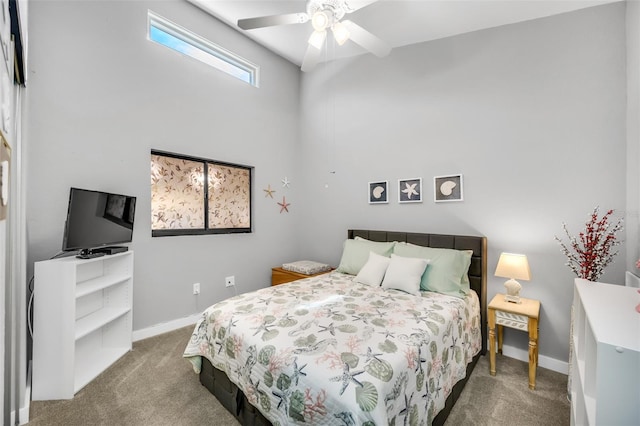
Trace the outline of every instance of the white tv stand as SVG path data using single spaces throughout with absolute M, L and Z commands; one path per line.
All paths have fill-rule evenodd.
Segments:
M 32 400 L 69 399 L 98 375 L 132 348 L 132 298 L 133 276 L 133 251 L 128 252 L 88 259 L 78 259 L 74 257 L 59 258 L 35 263 L 32 396 Z
M 640 425 L 640 313 L 635 311 L 635 307 L 640 301 L 640 296 L 635 288 L 575 279 L 573 336 L 574 354 L 571 367 L 571 425 Z

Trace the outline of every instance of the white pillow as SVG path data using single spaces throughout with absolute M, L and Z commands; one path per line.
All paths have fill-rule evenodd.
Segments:
M 419 295 L 421 278 L 429 263 L 428 259 L 413 258 L 407 257 L 403 257 L 392 254 L 389 265 L 384 276 L 382 283 L 382 287 L 400 290 L 412 294 Z
M 356 282 L 372 286 L 380 286 L 388 266 L 390 262 L 390 258 L 376 253 L 370 250 L 368 261 L 362 268 L 353 281 Z

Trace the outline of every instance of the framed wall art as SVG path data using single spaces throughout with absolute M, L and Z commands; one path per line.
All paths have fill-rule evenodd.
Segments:
M 368 196 L 369 204 L 384 204 L 389 202 L 388 191 L 388 181 L 379 181 L 375 182 L 368 182 Z
M 412 178 L 408 179 L 398 179 L 398 203 L 411 203 L 422 202 L 422 178 Z
M 434 177 L 434 202 L 463 201 L 463 178 L 462 174 L 457 174 L 453 175 L 439 176 Z

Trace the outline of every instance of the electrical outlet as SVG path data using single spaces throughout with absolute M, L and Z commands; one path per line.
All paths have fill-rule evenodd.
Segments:
M 234 286 L 235 284 L 235 277 L 233 276 L 229 276 L 225 278 L 225 286 L 227 287 Z
M 194 283 L 193 286 L 193 294 L 196 295 L 200 294 L 200 283 Z

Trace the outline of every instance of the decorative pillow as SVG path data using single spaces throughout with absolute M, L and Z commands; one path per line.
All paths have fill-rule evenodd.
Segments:
M 366 264 L 362 268 L 354 279 L 353 281 L 356 282 L 372 286 L 380 286 L 390 262 L 390 258 L 380 255 L 379 255 L 372 251 L 369 254 L 369 258 Z
M 390 256 L 396 243 L 394 242 L 376 242 L 365 240 L 346 239 L 344 243 L 342 257 L 339 266 L 335 271 L 353 275 L 357 275 L 368 260 L 371 251 L 386 257 Z
M 412 294 L 419 295 L 421 278 L 429 263 L 428 259 L 404 257 L 392 254 L 389 265 L 383 279 L 382 284 L 382 288 L 390 288 L 400 290 Z
M 398 243 L 394 248 L 394 253 L 400 256 L 412 257 L 416 257 L 430 260 L 429 265 L 422 277 L 420 285 L 421 290 L 426 291 L 431 291 L 453 296 L 463 298 L 470 292 L 470 284 L 467 275 L 471 260 L 472 251 L 468 250 L 459 250 L 439 248 L 424 247 L 406 243 Z

